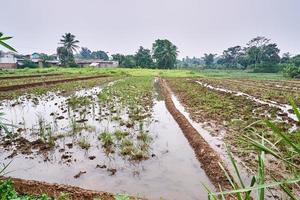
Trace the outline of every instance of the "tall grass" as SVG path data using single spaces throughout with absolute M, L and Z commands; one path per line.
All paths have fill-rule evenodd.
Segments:
M 266 195 L 266 190 L 276 187 L 280 187 L 285 194 L 291 199 L 295 200 L 299 198 L 293 193 L 291 184 L 300 188 L 298 184 L 300 182 L 300 178 L 299 171 L 300 167 L 294 162 L 294 158 L 300 158 L 300 146 L 289 138 L 286 133 L 285 133 L 272 122 L 266 119 L 265 125 L 271 129 L 273 134 L 277 135 L 280 139 L 280 141 L 285 143 L 290 149 L 292 153 L 292 156 L 287 158 L 276 148 L 277 143 L 273 143 L 265 138 L 263 133 L 254 133 L 261 139 L 255 140 L 247 136 L 244 136 L 244 140 L 248 142 L 256 149 L 258 153 L 257 172 L 252 178 L 251 183 L 247 187 L 240 174 L 240 169 L 237 167 L 236 162 L 229 148 L 227 150 L 229 157 L 238 181 L 231 177 L 226 171 L 224 167 L 220 164 L 232 186 L 233 190 L 227 191 L 222 191 L 222 188 L 220 188 L 220 192 L 214 193 L 206 187 L 208 194 L 208 199 L 218 200 L 219 199 L 225 199 L 229 195 L 239 200 L 250 200 L 254 198 L 260 200 L 264 200 Z M 283 162 L 290 168 L 293 173 L 292 178 L 281 180 L 279 180 L 272 176 L 273 181 L 268 183 L 265 172 L 265 154 L 270 154 Z M 297 117 L 300 123 L 300 113 L 294 101 L 289 97 L 289 101 L 293 108 L 293 110 Z M 299 132 L 296 134 L 300 134 Z

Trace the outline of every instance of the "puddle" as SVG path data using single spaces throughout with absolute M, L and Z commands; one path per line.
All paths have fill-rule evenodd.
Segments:
M 251 100 L 263 105 L 267 105 L 271 107 L 274 107 L 279 109 L 291 119 L 295 121 L 298 121 L 297 117 L 294 113 L 290 113 L 290 110 L 292 110 L 292 106 L 291 106 L 287 104 L 281 104 L 277 102 L 269 100 L 267 101 L 262 100 L 250 95 L 246 93 L 240 92 L 235 91 L 217 87 L 215 87 L 206 83 L 205 83 L 198 81 L 194 81 L 197 83 L 202 86 L 210 89 L 213 90 L 229 93 L 233 94 L 237 96 L 243 96 L 250 100 Z
M 1 147 L 0 154 L 0 163 L 7 163 L 13 160 L 8 169 L 9 175 L 13 177 L 73 185 L 88 189 L 118 193 L 125 193 L 151 199 L 187 199 L 207 199 L 207 194 L 202 184 L 206 185 L 210 188 L 214 188 L 196 158 L 193 151 L 176 122 L 166 109 L 164 101 L 155 100 L 151 116 L 144 121 L 144 130 L 149 132 L 153 138 L 149 151 L 149 159 L 138 161 L 129 160 L 117 153 L 107 153 L 103 148 L 98 138 L 99 133 L 106 131 L 113 131 L 117 130 L 130 131 L 134 134 L 139 131 L 139 124 L 129 128 L 120 125 L 117 121 L 113 120 L 114 115 L 106 113 L 97 102 L 96 94 L 101 91 L 103 87 L 96 87 L 76 92 L 74 96 L 88 96 L 92 104 L 82 108 L 70 109 L 67 104 L 68 97 L 62 94 L 50 92 L 38 97 L 33 97 L 29 99 L 25 96 L 20 97 L 17 101 L 1 101 L 1 107 L 6 119 L 18 125 L 21 136 L 30 141 L 36 141 L 40 130 L 39 121 L 43 122 L 57 139 L 54 148 L 41 154 L 36 150 L 26 154 L 17 153 L 8 158 L 16 149 L 16 143 L 5 149 Z M 72 120 L 76 119 L 84 119 L 83 127 L 78 133 L 72 135 Z M 90 143 L 90 147 L 87 151 L 78 146 L 78 142 L 83 138 Z M 126 112 L 117 113 L 126 119 Z M 82 109 L 86 109 L 85 116 L 81 116 Z

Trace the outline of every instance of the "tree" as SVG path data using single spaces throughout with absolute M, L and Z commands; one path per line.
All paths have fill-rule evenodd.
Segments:
M 123 66 L 129 68 L 133 68 L 137 66 L 136 64 L 135 57 L 134 55 L 126 55 L 124 58 L 122 65 Z
M 5 42 L 3 42 L 12 38 L 12 37 L 7 36 L 3 36 L 3 34 L 4 33 L 0 32 L 0 45 L 12 51 L 17 52 L 16 50 Z
M 292 63 L 294 63 L 296 67 L 300 67 L 300 55 L 297 55 L 292 58 Z
M 64 47 L 58 47 L 57 50 L 57 54 L 60 61 L 61 65 L 66 66 L 68 66 L 71 61 L 71 58 L 66 48 Z M 73 59 L 74 61 L 74 58 Z
M 203 59 L 206 66 L 207 67 L 212 67 L 213 63 L 214 65 L 214 60 L 217 54 L 210 54 L 212 53 L 206 54 L 205 52 Z
M 240 46 L 233 46 L 235 47 L 231 47 L 226 50 L 223 51 L 223 55 L 222 56 L 220 60 L 219 58 L 218 63 L 226 65 L 226 67 L 231 68 L 238 68 L 239 58 L 242 54 L 242 47 Z
M 116 54 L 112 55 L 114 61 L 118 61 L 119 62 L 119 66 L 124 67 L 126 67 L 131 68 L 136 67 L 135 57 L 132 55 L 125 55 L 119 54 Z
M 156 61 L 157 66 L 160 68 L 166 69 L 167 68 L 174 68 L 176 61 L 177 56 L 178 54 L 177 47 L 168 40 L 164 39 L 165 40 L 157 39 L 154 43 L 152 49 L 153 53 L 153 57 Z
M 280 53 L 280 51 L 276 43 L 270 43 L 270 39 L 269 39 L 265 37 L 260 37 L 260 36 L 253 39 L 247 44 L 246 51 L 247 58 L 249 62 L 249 63 L 253 68 L 255 72 L 276 72 L 280 69 L 278 65 L 280 61 L 279 51 Z
M 77 44 L 80 42 L 77 40 L 75 40 L 75 36 L 70 33 L 65 33 L 67 34 L 63 35 L 61 41 L 60 39 L 60 44 L 63 44 L 63 47 L 58 47 L 57 49 L 57 53 L 62 65 L 69 66 L 73 66 L 75 65 L 74 54 L 73 56 L 73 51 L 76 51 L 77 47 L 78 49 L 79 47 Z
M 283 54 L 280 62 L 283 63 L 289 63 L 291 60 L 291 54 L 288 52 Z
M 270 43 L 272 44 L 268 44 L 264 46 L 263 45 L 261 56 L 261 62 L 274 65 L 274 64 L 278 64 L 280 62 L 280 58 L 279 54 L 280 50 L 275 43 Z
M 94 59 L 99 59 L 104 60 L 106 60 L 104 61 L 109 60 L 109 58 L 106 52 L 100 50 L 98 51 L 94 51 L 91 53 L 91 57 Z
M 136 65 L 141 67 L 144 68 L 151 67 L 153 65 L 153 61 L 151 55 L 151 53 L 149 49 L 146 49 L 141 46 L 140 47 L 138 51 L 137 51 L 135 55 L 135 59 Z
M 251 64 L 257 65 L 257 64 L 261 63 L 262 52 L 265 45 L 269 44 L 270 39 L 268 39 L 265 37 L 259 36 L 254 38 L 247 43 L 247 46 L 246 50 L 248 58 Z
M 113 54 L 112 57 L 114 61 L 118 61 L 120 66 L 123 66 L 121 65 L 125 58 L 125 56 L 121 54 Z
M 87 48 L 86 47 L 82 47 L 80 53 L 80 57 L 85 59 L 89 59 L 92 58 L 91 54 L 93 53 Z
M 80 42 L 77 40 L 75 40 L 75 36 L 70 33 L 65 33 L 65 35 L 63 35 L 61 41 L 60 39 L 60 44 L 64 44 L 63 45 L 67 50 L 69 53 L 73 53 L 74 50 L 75 52 L 78 47 L 79 49 L 79 46 L 77 44 Z

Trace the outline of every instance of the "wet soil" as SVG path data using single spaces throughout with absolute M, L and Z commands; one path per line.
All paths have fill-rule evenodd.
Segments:
M 6 91 L 17 90 L 27 88 L 35 87 L 39 86 L 43 86 L 55 84 L 67 82 L 78 81 L 94 79 L 98 78 L 107 77 L 109 76 L 107 75 L 98 75 L 96 76 L 91 76 L 83 77 L 71 78 L 67 79 L 55 80 L 39 82 L 30 83 L 26 84 L 22 84 L 6 86 L 0 86 L 0 91 Z
M 198 160 L 200 161 L 202 167 L 216 188 L 220 186 L 224 189 L 231 189 L 231 186 L 223 171 L 219 165 L 219 163 L 223 163 L 220 157 L 201 136 L 198 132 L 189 122 L 182 113 L 177 110 L 172 99 L 171 95 L 170 90 L 165 81 L 161 79 L 160 82 L 164 96 L 166 105 L 167 108 L 179 125 L 184 134 L 193 148 Z

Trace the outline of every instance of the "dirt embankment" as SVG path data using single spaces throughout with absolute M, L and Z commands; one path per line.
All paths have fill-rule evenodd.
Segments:
M 91 200 L 97 198 L 104 200 L 114 200 L 113 194 L 112 194 L 105 192 L 101 192 L 90 190 L 88 190 L 77 187 L 67 185 L 59 184 L 52 184 L 44 182 L 12 178 L 12 181 L 16 191 L 20 194 L 23 195 L 27 194 L 29 195 L 38 196 L 42 194 L 46 194 L 51 197 L 56 198 L 60 197 L 63 194 L 67 194 L 68 200 Z M 0 180 L 4 180 L 9 178 L 0 177 Z
M 218 163 L 222 163 L 223 167 L 224 165 L 220 157 L 210 146 L 198 132 L 189 122 L 181 112 L 176 108 L 171 96 L 171 92 L 165 80 L 160 79 L 160 83 L 165 100 L 166 106 L 169 111 L 179 125 L 185 136 L 192 147 L 195 153 L 197 158 L 201 164 L 204 170 L 216 188 L 219 188 L 219 184 L 223 189 L 232 189 L 230 183 Z
M 63 75 L 64 74 L 55 73 L 53 74 L 42 74 L 26 75 L 12 76 L 8 76 L 0 77 L 0 80 L 17 79 L 32 78 L 40 77 L 44 77 L 57 76 Z
M 110 77 L 107 75 L 96 75 L 98 76 L 93 76 L 81 77 L 65 79 L 55 80 L 39 82 L 24 84 L 14 85 L 6 86 L 2 86 L 0 87 L 0 91 L 8 91 L 21 89 L 33 87 L 49 85 L 61 83 L 68 82 L 84 80 L 97 79 L 95 78 Z

